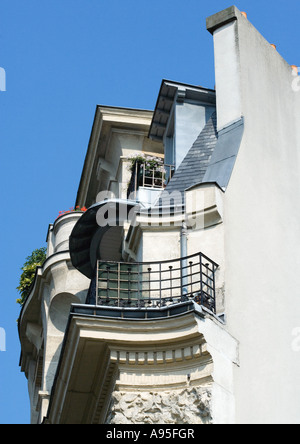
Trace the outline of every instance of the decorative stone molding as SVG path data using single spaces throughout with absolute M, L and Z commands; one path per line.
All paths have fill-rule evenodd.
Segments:
M 207 349 L 207 344 L 203 343 L 204 344 L 199 344 L 180 347 L 181 348 L 173 348 L 157 351 L 141 351 L 135 352 L 123 351 L 111 350 L 111 361 L 112 361 L 118 364 L 139 365 L 163 365 L 172 363 L 181 362 L 187 360 L 195 359 L 208 354 Z
M 202 183 L 192 187 L 186 191 L 185 195 L 186 205 L 186 221 L 187 225 L 196 229 L 201 229 L 210 227 L 219 224 L 223 222 L 223 192 L 221 188 L 214 183 Z
M 50 392 L 41 390 L 38 393 L 38 399 L 36 407 L 36 411 L 39 413 L 39 417 L 42 418 L 46 415 L 50 397 Z
M 166 392 L 113 392 L 110 408 L 106 420 L 106 424 L 212 424 L 211 403 L 211 385 L 204 387 L 190 387 L 179 390 Z

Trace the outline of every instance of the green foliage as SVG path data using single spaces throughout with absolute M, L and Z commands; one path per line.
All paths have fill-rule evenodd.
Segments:
M 38 249 L 34 250 L 31 255 L 27 257 L 25 262 L 22 268 L 21 267 L 22 273 L 20 279 L 19 285 L 17 289 L 21 297 L 15 301 L 22 306 L 25 300 L 30 293 L 31 286 L 34 280 L 37 267 L 42 265 L 46 259 L 46 248 L 45 247 Z
M 126 159 L 130 161 L 129 171 L 133 171 L 134 169 L 136 164 L 140 164 L 139 165 L 143 164 L 145 165 L 145 169 L 149 171 L 154 170 L 160 169 L 163 170 L 163 161 L 161 158 L 157 157 L 150 156 L 143 153 L 137 153 L 139 154 L 134 153 L 136 154 L 132 154 Z

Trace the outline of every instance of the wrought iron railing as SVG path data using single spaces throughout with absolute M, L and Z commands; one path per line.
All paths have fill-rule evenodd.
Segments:
M 133 167 L 131 179 L 128 188 L 127 193 L 127 197 L 136 198 L 136 194 L 140 186 L 141 187 L 148 188 L 161 189 L 165 188 L 173 176 L 175 171 L 175 166 L 171 165 L 162 164 L 152 168 L 146 167 L 146 163 L 142 163 L 136 162 Z
M 192 300 L 216 313 L 216 305 L 215 275 L 218 265 L 202 253 L 171 261 L 139 263 L 110 262 L 98 261 L 97 266 L 96 279 L 92 282 L 87 303 L 93 303 L 99 306 L 142 309 L 143 308 L 160 308 Z M 92 293 L 96 296 L 91 297 Z

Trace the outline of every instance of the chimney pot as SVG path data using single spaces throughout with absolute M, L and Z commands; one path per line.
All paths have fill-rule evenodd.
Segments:
M 247 13 L 245 12 L 241 12 L 241 13 L 247 20 Z

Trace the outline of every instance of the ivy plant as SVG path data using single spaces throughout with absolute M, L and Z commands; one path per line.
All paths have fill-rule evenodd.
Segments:
M 16 302 L 22 306 L 30 293 L 31 287 L 35 277 L 36 270 L 38 266 L 42 266 L 46 258 L 46 248 L 44 247 L 39 249 L 34 250 L 31 255 L 27 257 L 25 263 L 21 269 L 22 273 L 20 279 L 19 285 L 17 289 L 20 295 Z

